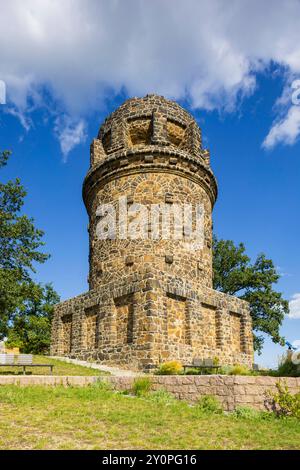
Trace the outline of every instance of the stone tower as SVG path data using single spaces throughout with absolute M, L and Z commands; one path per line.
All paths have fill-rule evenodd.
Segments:
M 52 328 L 52 354 L 95 360 L 109 364 L 118 364 L 129 368 L 149 370 L 162 362 L 175 359 L 189 364 L 194 358 L 218 358 L 222 364 L 244 363 L 251 366 L 253 358 L 252 330 L 248 304 L 240 299 L 212 290 L 212 211 L 217 195 L 217 184 L 211 168 L 209 151 L 202 148 L 200 129 L 192 116 L 176 103 L 154 94 L 145 97 L 129 99 L 105 120 L 91 146 L 90 168 L 83 184 L 83 197 L 89 217 L 90 264 L 89 281 L 89 292 L 56 305 Z

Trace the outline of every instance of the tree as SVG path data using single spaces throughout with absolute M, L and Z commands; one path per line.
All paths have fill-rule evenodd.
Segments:
M 259 254 L 253 264 L 245 252 L 245 247 L 241 242 L 237 247 L 231 240 L 218 240 L 214 236 L 213 243 L 213 268 L 214 276 L 213 285 L 215 289 L 228 294 L 237 296 L 249 302 L 253 324 L 254 346 L 257 351 L 261 353 L 264 341 L 264 337 L 260 333 L 264 333 L 270 336 L 274 343 L 279 343 L 284 346 L 284 339 L 280 334 L 280 327 L 285 315 L 289 313 L 288 301 L 284 300 L 281 293 L 274 290 L 273 285 L 277 283 L 280 277 L 276 270 L 272 260 L 266 258 L 265 254 Z
M 19 347 L 21 351 L 27 353 L 39 354 L 48 353 L 50 345 L 51 322 L 53 314 L 53 306 L 60 300 L 58 295 L 53 288 L 51 284 L 42 285 L 32 283 L 28 292 L 27 298 L 18 309 L 13 313 L 12 324 L 8 331 L 8 338 L 7 345 L 11 347 Z
M 30 273 L 35 272 L 34 263 L 43 263 L 48 259 L 49 255 L 39 251 L 40 247 L 44 245 L 42 241 L 43 232 L 35 228 L 33 219 L 29 218 L 21 213 L 26 193 L 18 178 L 16 180 L 5 183 L 0 183 L 0 339 L 7 335 L 13 319 L 16 313 L 22 310 L 24 304 L 28 300 L 30 292 L 34 285 Z M 7 164 L 11 151 L 0 152 L 0 169 Z

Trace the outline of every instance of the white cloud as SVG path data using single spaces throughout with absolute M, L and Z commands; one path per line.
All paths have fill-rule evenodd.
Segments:
M 299 137 L 300 133 L 300 106 L 291 106 L 288 110 L 284 118 L 274 124 L 270 130 L 263 143 L 263 146 L 267 149 L 273 148 L 277 143 L 281 142 L 288 145 L 293 145 Z
M 69 117 L 65 117 L 64 119 L 60 118 L 56 119 L 55 129 L 54 129 L 60 143 L 61 150 L 65 160 L 70 151 L 77 145 L 85 141 L 87 136 L 86 131 L 86 126 L 85 121 L 81 119 L 77 122 L 72 121 Z
M 53 102 L 65 114 L 79 120 L 101 107 L 109 93 L 124 90 L 129 95 L 141 95 L 154 92 L 176 99 L 186 98 L 194 108 L 234 110 L 237 99 L 253 92 L 256 82 L 256 74 L 267 69 L 271 63 L 278 63 L 288 74 L 296 76 L 300 74 L 300 2 L 296 0 L 271 0 L 264 2 L 257 0 L 175 0 L 154 0 L 150 2 L 138 0 L 91 0 L 87 1 L 79 0 L 11 0 L 2 5 L 0 20 L 0 78 L 7 83 L 8 100 L 23 113 L 28 111 L 28 106 L 41 106 L 44 86 L 50 92 Z M 267 141 L 277 143 L 281 140 L 287 143 L 295 142 L 299 129 L 295 123 L 297 111 L 293 110 L 288 127 L 291 131 L 276 129 L 270 131 Z
M 32 121 L 30 118 L 25 112 L 14 106 L 4 107 L 5 112 L 14 116 L 19 120 L 24 129 L 28 132 L 32 126 Z
M 289 310 L 290 308 L 289 318 L 296 319 L 300 319 L 300 293 L 295 293 L 289 303 Z

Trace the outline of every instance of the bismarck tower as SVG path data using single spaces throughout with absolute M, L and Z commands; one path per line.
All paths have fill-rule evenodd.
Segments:
M 89 281 L 89 292 L 56 305 L 53 320 L 51 354 L 91 360 L 134 369 L 151 370 L 162 362 L 176 359 L 189 364 L 195 358 L 218 358 L 222 364 L 242 363 L 251 366 L 253 361 L 252 325 L 248 305 L 246 301 L 212 290 L 212 211 L 217 195 L 217 184 L 211 168 L 209 151 L 202 148 L 200 129 L 192 116 L 176 103 L 154 94 L 145 97 L 129 99 L 105 120 L 91 146 L 90 168 L 83 184 L 83 197 L 89 217 L 90 264 Z M 195 242 L 191 235 L 197 232 L 194 226 L 200 227 L 201 235 Z M 187 225 L 187 213 L 194 221 Z

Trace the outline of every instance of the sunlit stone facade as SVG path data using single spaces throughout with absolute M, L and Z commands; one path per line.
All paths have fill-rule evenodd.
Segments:
M 222 364 L 241 363 L 251 365 L 253 360 L 252 327 L 248 304 L 237 298 L 212 290 L 212 211 L 217 195 L 217 184 L 211 168 L 209 151 L 202 148 L 201 132 L 194 118 L 176 103 L 154 94 L 128 100 L 105 120 L 91 146 L 90 168 L 83 184 L 83 196 L 89 217 L 89 292 L 56 305 L 52 328 L 51 354 L 87 359 L 134 369 L 151 370 L 161 362 L 176 359 L 188 364 L 195 358 L 218 358 Z M 143 237 L 131 238 L 128 228 L 137 216 L 136 205 L 143 206 L 151 215 L 150 207 L 170 207 L 171 235 L 176 224 L 172 210 L 185 205 L 202 208 L 202 243 L 189 243 L 189 235 L 183 226 L 182 237 L 164 236 L 164 232 L 154 235 L 149 216 L 144 216 Z M 99 224 L 102 219 L 98 209 L 105 204 L 114 207 L 116 215 L 114 237 L 99 237 Z M 120 202 L 126 217 L 121 223 Z M 124 232 L 124 220 L 128 223 Z

